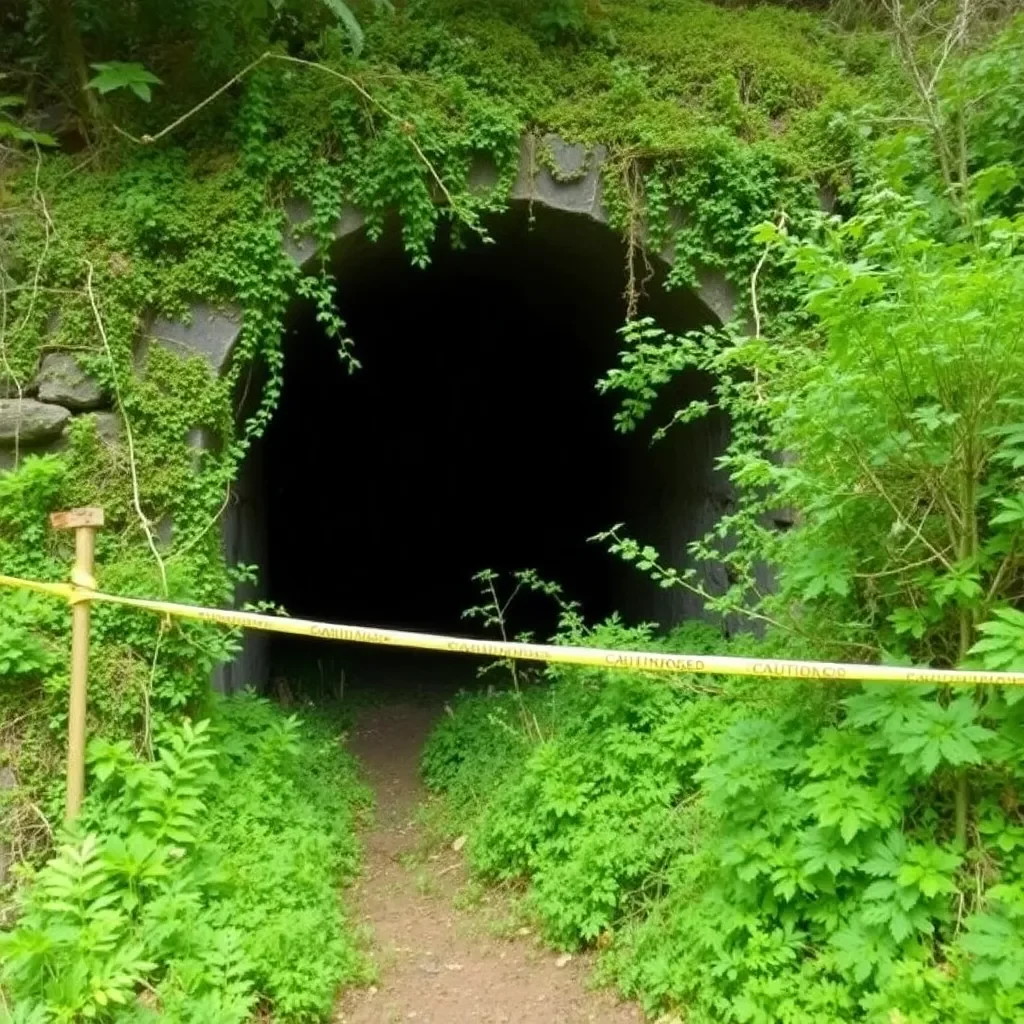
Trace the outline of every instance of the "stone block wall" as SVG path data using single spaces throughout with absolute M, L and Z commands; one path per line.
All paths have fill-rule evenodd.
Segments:
M 95 417 L 100 437 L 107 443 L 114 443 L 120 435 L 121 421 L 110 400 L 98 383 L 85 372 L 73 354 L 54 350 L 43 355 L 37 374 L 20 395 L 10 387 L 0 398 L 0 473 L 9 470 L 28 455 L 58 451 L 66 444 L 68 431 L 74 417 L 86 415 Z

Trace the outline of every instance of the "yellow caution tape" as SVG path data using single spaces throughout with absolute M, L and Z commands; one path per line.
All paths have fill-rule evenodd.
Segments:
M 71 584 L 65 583 L 57 583 L 26 580 L 10 576 L 0 575 L 0 585 L 6 586 L 18 589 L 25 589 L 60 598 L 69 601 L 73 600 L 75 588 Z
M 71 584 L 33 581 L 0 575 L 0 585 L 30 590 L 74 603 L 84 600 L 113 604 L 165 615 L 245 629 L 251 629 L 330 640 L 477 655 L 483 657 L 593 666 L 608 669 L 626 669 L 659 672 L 736 675 L 796 680 L 858 681 L 944 684 L 957 685 L 1024 685 L 1024 672 L 967 671 L 880 665 L 706 655 L 686 655 L 462 638 L 403 630 L 335 624 L 242 611 L 226 610 L 108 594 Z

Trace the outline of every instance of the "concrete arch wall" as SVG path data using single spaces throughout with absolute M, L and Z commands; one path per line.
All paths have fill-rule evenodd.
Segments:
M 677 432 L 657 448 L 651 468 L 659 480 L 656 488 L 643 487 L 653 495 L 650 515 L 638 527 L 645 539 L 656 543 L 673 564 L 686 564 L 688 543 L 708 531 L 733 502 L 732 489 L 724 475 L 713 469 L 714 459 L 728 443 L 728 424 L 722 416 L 711 418 L 696 438 Z M 510 197 L 513 207 L 536 206 L 538 214 L 551 210 L 568 229 L 575 218 L 585 219 L 590 237 L 605 229 L 613 239 L 601 193 L 602 165 L 608 156 L 604 148 L 588 149 L 551 136 L 540 141 L 527 137 L 521 143 L 519 173 Z M 261 448 L 251 451 L 236 486 L 235 497 L 223 526 L 224 547 L 229 560 L 266 566 L 269 539 L 261 505 L 265 476 Z M 183 352 L 202 353 L 218 371 L 225 365 L 242 324 L 236 312 L 198 309 L 190 325 L 154 324 L 153 340 Z M 702 603 L 687 591 L 655 589 L 638 577 L 630 603 L 641 617 L 658 620 L 667 625 L 703 615 Z M 264 636 L 250 635 L 237 661 L 220 669 L 214 685 L 229 692 L 241 686 L 265 687 L 270 678 L 269 642 Z M 694 296 L 710 323 L 731 318 L 736 296 L 721 274 L 706 271 Z M 298 268 L 311 268 L 317 256 L 316 240 L 289 232 L 284 243 L 287 254 Z M 363 216 L 355 209 L 345 209 L 334 227 L 334 238 L 365 245 Z M 482 189 L 496 185 L 497 168 L 480 162 L 471 172 L 471 184 Z M 729 585 L 720 566 L 708 565 L 701 571 L 708 586 L 716 592 Z M 287 219 L 296 227 L 308 219 L 310 211 L 301 203 L 286 204 Z M 245 587 L 237 594 L 240 601 L 264 599 L 271 595 L 259 588 Z M 543 164 L 538 158 L 536 147 L 542 144 L 546 152 Z M 659 253 L 662 264 L 669 265 L 672 253 Z M 646 590 L 657 591 L 646 599 L 636 596 Z
M 38 454 L 61 449 L 66 443 L 68 423 L 76 415 L 97 415 L 102 439 L 113 444 L 119 436 L 120 423 L 108 396 L 102 395 L 71 358 L 58 355 L 46 356 L 36 379 L 30 382 L 22 398 L 0 391 L 0 473 L 14 467 L 17 454 Z M 549 134 L 540 139 L 528 134 L 521 139 L 519 171 L 510 198 L 513 204 L 526 204 L 583 217 L 600 224 L 609 223 L 602 197 L 601 172 L 608 155 L 606 148 L 567 143 L 557 135 Z M 150 345 L 160 345 L 184 357 L 201 356 L 216 374 L 225 371 L 242 328 L 242 310 L 236 306 L 196 302 L 185 319 L 153 318 L 142 332 L 136 356 L 141 364 Z M 693 292 L 709 312 L 709 318 L 721 323 L 731 318 L 736 304 L 735 290 L 719 270 L 698 270 L 698 286 Z M 311 213 L 304 203 L 293 201 L 284 206 L 291 229 L 285 233 L 282 245 L 287 256 L 301 269 L 310 266 L 317 253 L 314 238 L 295 234 Z M 363 230 L 366 218 L 353 207 L 342 211 L 333 229 L 338 241 Z M 494 165 L 481 159 L 471 170 L 471 187 L 487 189 L 495 187 L 499 175 Z M 208 440 L 195 430 L 188 443 L 201 448 Z M 674 255 L 669 249 L 657 255 L 665 265 L 671 264 Z

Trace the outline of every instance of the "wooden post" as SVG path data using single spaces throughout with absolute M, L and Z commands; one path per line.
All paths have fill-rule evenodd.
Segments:
M 85 598 L 74 601 L 72 608 L 72 656 L 69 704 L 66 821 L 72 822 L 80 812 L 84 791 L 88 664 L 90 621 L 90 601 Z M 72 573 L 72 583 L 81 587 L 94 588 L 93 569 L 94 565 L 95 531 L 104 524 L 103 510 L 99 508 L 82 508 L 50 515 L 53 529 L 75 529 L 75 561 Z

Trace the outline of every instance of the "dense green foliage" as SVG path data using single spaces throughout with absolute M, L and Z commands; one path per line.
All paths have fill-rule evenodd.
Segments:
M 240 697 L 217 704 L 212 722 L 184 723 L 160 736 L 153 761 L 137 759 L 127 742 L 94 741 L 90 753 L 91 774 L 96 783 L 76 832 L 64 839 L 56 856 L 33 875 L 16 929 L 0 938 L 3 980 L 15 1002 L 13 1016 L 0 1005 L 0 1019 L 22 1024 L 88 1020 L 119 1022 L 161 1020 L 207 1024 L 242 1024 L 260 1005 L 281 1021 L 315 1021 L 329 1016 L 339 985 L 365 975 L 366 967 L 339 915 L 337 888 L 357 867 L 352 815 L 367 802 L 350 760 L 326 724 L 286 716 L 255 697 Z
M 98 608 L 94 611 L 91 657 L 94 682 L 90 695 L 90 723 L 95 731 L 100 722 L 110 737 L 139 736 L 139 746 L 147 749 L 152 736 L 188 704 L 196 704 L 197 681 L 235 649 L 229 637 L 184 623 L 165 633 L 157 662 L 141 653 L 152 651 L 160 626 L 151 617 Z M 47 762 L 55 739 L 66 732 L 70 619 L 66 609 L 51 599 L 19 591 L 3 593 L 0 629 L 5 659 L 4 684 L 0 691 L 0 720 L 8 750 L 21 754 L 14 764 L 24 788 L 12 794 L 39 800 L 45 818 L 57 822 L 63 801 L 60 774 Z M 99 490 L 114 472 L 113 455 L 98 443 L 92 423 L 86 419 L 71 441 L 71 459 L 54 456 L 27 459 L 18 471 L 0 476 L 0 557 L 6 573 L 32 578 L 59 579 L 66 576 L 73 554 L 73 538 L 47 530 L 45 517 L 52 509 L 93 503 L 103 492 Z M 138 536 L 119 537 L 102 532 L 97 540 L 102 584 L 118 591 L 148 595 L 159 586 L 150 554 L 138 545 Z M 222 603 L 231 593 L 217 575 L 204 576 L 201 562 L 169 562 L 169 580 L 210 602 Z M 28 846 L 18 852 L 31 853 L 32 841 L 45 838 L 38 815 L 16 799 L 10 808 L 13 835 Z M 38 757 L 48 769 L 42 778 L 32 775 Z
M 321 303 L 328 326 L 347 344 L 333 308 L 331 279 L 318 268 L 302 279 L 280 248 L 289 230 L 281 200 L 294 197 L 308 202 L 308 229 L 326 244 L 334 218 L 347 203 L 361 208 L 375 233 L 397 212 L 411 258 L 422 262 L 440 223 L 473 230 L 484 212 L 505 206 L 523 132 L 561 131 L 568 138 L 611 145 L 607 187 L 613 215 L 623 229 L 642 226 L 678 253 L 676 275 L 687 280 L 697 263 L 726 266 L 740 283 L 757 253 L 745 226 L 771 215 L 781 200 L 806 212 L 816 202 L 810 174 L 840 182 L 855 135 L 835 111 L 859 101 L 854 75 L 884 65 L 884 48 L 833 34 L 812 17 L 772 8 L 728 11 L 705 5 L 616 4 L 573 41 L 552 44 L 528 8 L 512 17 L 487 5 L 420 5 L 366 22 L 367 54 L 357 63 L 322 3 L 240 4 L 199 1 L 172 9 L 81 4 L 77 40 L 94 64 L 136 58 L 162 79 L 145 105 L 127 87 L 108 92 L 92 118 L 61 107 L 66 121 L 50 126 L 59 139 L 78 129 L 99 134 L 84 166 L 76 154 L 5 150 L 0 239 L 4 276 L 3 385 L 27 386 L 42 347 L 78 352 L 111 387 L 116 379 L 135 438 L 142 513 L 151 524 L 173 523 L 172 537 L 159 539 L 179 574 L 170 587 L 184 597 L 198 584 L 224 587 L 213 522 L 250 436 L 261 429 L 277 397 L 281 323 L 296 290 Z M 153 344 L 140 349 L 140 323 L 154 313 L 180 314 L 194 298 L 241 305 L 244 331 L 226 380 L 209 380 L 201 363 L 181 363 Z M 27 3 L 23 27 L 2 36 L 11 90 L 27 85 L 25 124 L 39 126 L 47 98 L 33 71 L 48 61 L 71 75 L 74 62 L 57 60 L 68 40 L 37 4 Z M 94 473 L 95 450 L 71 452 L 85 497 L 104 501 L 112 534 L 138 548 L 141 527 L 123 462 Z M 162 140 L 147 147 L 127 142 L 112 128 L 154 133 L 268 48 L 272 57 Z M 258 410 L 240 431 L 234 421 L 235 386 L 256 364 L 270 372 Z M 500 179 L 492 193 L 472 192 L 467 180 L 470 163 L 483 156 L 497 164 Z M 197 456 L 183 436 L 199 427 L 222 443 Z M 87 285 L 91 287 L 110 347 L 108 359 Z M 734 120 L 722 120 L 721 102 L 733 89 Z M 644 160 L 643 196 L 630 169 Z M 154 565 L 148 591 L 163 585 Z M 856 62 L 845 51 L 864 50 Z
M 573 0 L 413 3 L 391 12 L 369 4 L 351 4 L 366 40 L 360 58 L 353 54 L 351 30 L 323 0 L 189 0 L 178 5 L 22 2 L 4 6 L 0 36 L 4 122 L 40 138 L 0 137 L 0 389 L 15 396 L 29 386 L 44 350 L 73 352 L 106 385 L 124 425 L 118 444 L 104 444 L 82 416 L 59 459 L 12 474 L 0 521 L 4 570 L 52 580 L 66 576 L 70 541 L 42 529 L 44 514 L 60 505 L 99 504 L 107 511 L 98 557 L 100 583 L 120 591 L 221 605 L 250 567 L 225 566 L 218 529 L 240 461 L 273 412 L 281 386 L 281 337 L 286 310 L 297 295 L 314 304 L 344 359 L 357 358 L 335 306 L 329 256 L 332 225 L 343 207 L 359 207 L 374 237 L 396 216 L 411 259 L 423 264 L 438 230 L 480 231 L 485 213 L 506 207 L 524 133 L 533 137 L 536 164 L 548 162 L 543 133 L 610 146 L 604 189 L 614 224 L 631 238 L 674 247 L 676 282 L 691 281 L 697 264 L 723 267 L 739 286 L 759 252 L 746 227 L 773 215 L 780 202 L 804 220 L 816 203 L 818 181 L 851 187 L 851 156 L 861 144 L 851 111 L 891 69 L 884 46 L 871 38 L 842 35 L 811 15 L 775 7 L 723 9 L 694 0 L 674 4 L 641 0 L 591 7 Z M 209 626 L 174 626 L 112 608 L 98 613 L 89 728 L 114 739 L 132 735 L 143 752 L 162 719 L 202 703 L 211 664 L 230 653 L 232 640 Z M 30 629 L 50 661 L 23 671 L 18 689 L 0 693 L 11 709 L 5 743 L 21 783 L 0 827 L 23 853 L 47 837 L 30 805 L 58 807 L 52 745 L 62 734 L 67 624 L 51 607 L 2 592 L 0 619 Z M 153 314 L 181 315 L 195 299 L 241 307 L 244 328 L 224 377 L 145 338 Z M 281 248 L 290 231 L 311 232 L 324 256 L 300 273 Z M 499 172 L 493 191 L 470 189 L 469 168 L 482 159 Z M 785 292 L 774 256 L 762 274 L 766 289 Z M 297 226 L 284 213 L 288 199 L 305 203 Z M 200 451 L 188 442 L 198 431 L 209 443 Z

